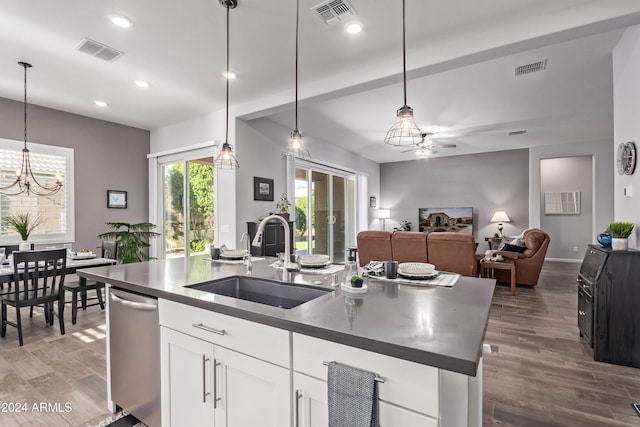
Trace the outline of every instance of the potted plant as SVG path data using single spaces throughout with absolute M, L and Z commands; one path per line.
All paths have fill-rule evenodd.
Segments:
M 283 193 L 278 201 L 276 206 L 279 212 L 279 215 L 283 217 L 286 221 L 289 221 L 289 206 L 291 206 L 291 204 L 288 199 L 288 198 L 285 193 Z
M 28 239 L 30 235 L 41 222 L 39 215 L 34 218 L 33 219 L 29 213 L 16 213 L 5 218 L 5 224 L 19 234 L 22 240 L 18 249 L 21 251 L 30 250 L 30 245 Z
M 146 222 L 133 224 L 122 222 L 107 222 L 106 224 L 115 231 L 103 233 L 97 237 L 106 240 L 115 240 L 118 245 L 117 257 L 119 262 L 123 264 L 145 261 L 151 259 L 145 250 L 149 246 L 148 239 L 159 234 L 150 230 L 156 227 L 154 224 Z
M 354 275 L 351 278 L 351 286 L 355 288 L 361 288 L 363 285 L 363 280 L 360 276 Z
M 631 234 L 634 228 L 635 224 L 626 222 L 613 222 L 608 226 L 608 230 L 611 235 L 612 239 L 612 250 L 628 250 L 628 238 Z

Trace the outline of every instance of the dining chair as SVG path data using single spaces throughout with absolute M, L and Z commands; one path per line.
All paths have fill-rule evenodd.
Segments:
M 6 337 L 6 326 L 10 325 L 18 328 L 19 346 L 23 345 L 22 323 L 20 309 L 24 307 L 30 307 L 32 312 L 33 306 L 43 306 L 46 323 L 53 326 L 53 318 L 56 314 L 53 309 L 56 302 L 58 308 L 57 315 L 59 319 L 61 335 L 65 334 L 63 317 L 64 311 L 64 287 L 66 256 L 66 249 L 53 249 L 55 250 L 23 251 L 17 251 L 13 253 L 13 264 L 14 268 L 13 277 L 14 291 L 10 294 L 1 296 L 1 337 Z M 7 317 L 7 309 L 9 305 L 16 308 L 16 323 L 9 321 Z
M 0 245 L 0 249 L 4 248 L 5 250 L 5 254 L 7 258 L 8 259 L 10 255 L 14 252 L 19 251 L 19 245 L 15 244 L 17 245 Z M 0 290 L 4 289 L 4 283 L 6 282 L 0 281 Z M 30 247 L 31 250 L 35 249 L 34 248 L 34 244 L 32 243 Z
M 72 298 L 69 302 L 72 306 L 72 324 L 76 324 L 77 318 L 78 307 L 80 304 L 84 311 L 88 307 L 99 305 L 103 310 L 105 306 L 102 292 L 106 284 L 102 282 L 87 282 L 86 279 L 82 279 L 67 282 L 64 286 L 65 291 L 72 292 Z M 102 258 L 117 259 L 117 252 L 118 248 L 117 241 L 102 241 Z M 86 291 L 96 290 L 96 297 L 86 298 Z M 88 305 L 87 301 L 97 301 Z M 81 297 L 79 302 L 78 298 L 79 294 Z

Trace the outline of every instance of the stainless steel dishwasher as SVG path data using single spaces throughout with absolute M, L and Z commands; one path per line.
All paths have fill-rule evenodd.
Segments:
M 158 306 L 157 299 L 117 289 L 109 288 L 109 334 L 111 374 L 111 398 L 114 403 L 130 413 L 150 427 L 159 427 L 161 423 L 160 378 L 160 339 Z

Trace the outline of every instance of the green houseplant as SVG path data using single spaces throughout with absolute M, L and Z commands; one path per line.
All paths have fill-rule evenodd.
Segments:
M 291 206 L 291 204 L 286 194 L 284 193 L 283 192 L 279 200 L 276 205 L 277 210 L 278 209 L 279 213 L 284 219 L 288 221 L 289 219 L 289 206 Z
M 612 237 L 612 250 L 624 250 L 628 249 L 628 238 L 631 234 L 634 228 L 635 224 L 626 222 L 613 222 L 608 226 L 608 230 Z
M 7 226 L 17 232 L 20 236 L 23 242 L 20 245 L 20 250 L 29 250 L 30 247 L 27 241 L 30 235 L 41 222 L 40 216 L 31 217 L 30 213 L 18 213 L 6 217 L 4 221 Z
M 114 240 L 118 242 L 118 249 L 117 253 L 118 261 L 123 264 L 145 261 L 150 259 L 145 249 L 149 247 L 148 239 L 160 234 L 150 230 L 156 227 L 154 224 L 146 222 L 138 223 L 134 224 L 122 222 L 107 222 L 106 225 L 113 229 L 112 231 L 100 234 L 98 237 L 104 240 Z

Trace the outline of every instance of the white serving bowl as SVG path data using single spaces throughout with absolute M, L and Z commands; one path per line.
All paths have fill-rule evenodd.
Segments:
M 416 275 L 428 275 L 432 274 L 435 270 L 435 266 L 433 264 L 425 263 L 418 263 L 416 262 L 412 263 L 400 263 L 397 270 L 401 273 Z

